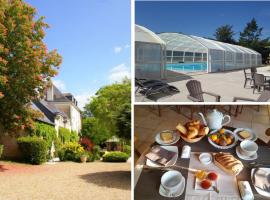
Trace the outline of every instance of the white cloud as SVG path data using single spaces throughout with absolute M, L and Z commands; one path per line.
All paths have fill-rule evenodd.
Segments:
M 64 82 L 61 80 L 54 80 L 52 81 L 53 83 L 60 91 L 65 92 L 66 91 L 66 87 Z
M 83 92 L 85 93 L 80 94 L 75 96 L 75 98 L 78 102 L 78 106 L 82 111 L 84 107 L 87 103 L 88 103 L 92 96 L 94 96 L 94 93 L 90 94 L 92 93 Z
M 122 47 L 121 46 L 117 46 L 113 48 L 115 49 L 114 50 L 115 54 L 117 54 L 121 52 L 122 51 Z
M 117 54 L 118 54 L 124 50 L 130 48 L 130 45 L 128 44 L 121 46 L 115 46 L 114 49 L 114 53 Z
M 130 78 L 130 69 L 123 63 L 119 65 L 118 65 L 115 67 L 110 71 L 109 80 L 111 82 L 118 82 L 122 81 L 124 77 Z

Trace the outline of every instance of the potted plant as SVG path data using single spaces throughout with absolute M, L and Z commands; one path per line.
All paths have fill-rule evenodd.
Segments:
M 82 153 L 80 156 L 80 160 L 83 164 L 84 163 L 87 161 L 88 157 L 89 156 L 85 153 Z

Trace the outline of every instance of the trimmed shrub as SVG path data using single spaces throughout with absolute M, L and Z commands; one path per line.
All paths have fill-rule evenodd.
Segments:
M 123 152 L 115 151 L 113 152 L 109 152 L 104 154 L 103 157 L 103 161 L 106 162 L 126 162 L 129 156 L 125 153 Z
M 126 153 L 130 158 L 131 154 L 131 146 L 127 145 L 124 145 L 123 148 L 123 152 Z
M 22 151 L 25 161 L 32 164 L 41 164 L 45 162 L 46 162 L 47 148 L 46 140 L 45 142 L 43 139 L 33 136 L 35 137 L 26 136 L 28 137 L 21 137 L 17 139 L 17 142 L 21 151 Z
M 71 131 L 70 133 L 69 129 L 61 127 L 59 128 L 59 132 L 58 136 L 62 144 L 64 144 L 68 142 L 70 142 Z
M 83 147 L 80 144 L 73 142 L 68 142 L 62 146 L 58 152 L 58 155 L 61 161 L 65 161 L 68 160 L 72 161 L 76 161 L 78 160 L 78 156 L 85 152 L 84 151 Z
M 0 144 L 0 158 L 1 158 L 3 151 L 4 146 Z

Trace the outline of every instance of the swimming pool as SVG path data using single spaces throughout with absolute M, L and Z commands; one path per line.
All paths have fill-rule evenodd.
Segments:
M 167 63 L 166 65 L 166 69 L 169 70 L 178 71 L 193 72 L 202 71 L 206 71 L 207 69 L 207 63 Z

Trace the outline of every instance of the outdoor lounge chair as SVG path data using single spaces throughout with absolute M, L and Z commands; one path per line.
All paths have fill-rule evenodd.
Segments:
M 144 80 L 136 79 L 135 80 L 135 81 L 137 88 L 135 92 L 136 94 L 138 91 L 142 94 L 147 97 L 152 95 L 154 94 L 161 93 L 165 93 L 169 95 L 171 95 L 171 93 L 176 93 L 180 92 L 179 89 L 162 81 L 158 80 L 150 80 L 142 79 Z
M 262 87 L 264 91 L 265 89 L 265 87 L 269 86 L 269 82 L 267 82 L 264 75 L 263 74 L 259 74 L 255 73 L 254 75 L 254 79 L 253 94 L 257 88 L 257 90 L 259 93 Z
M 189 92 L 189 96 L 188 94 L 187 98 L 195 102 L 204 102 L 203 94 L 206 94 L 215 97 L 216 102 L 220 102 L 220 100 L 221 96 L 213 93 L 207 92 L 202 90 L 200 82 L 196 80 L 191 80 L 186 83 L 186 86 Z
M 244 69 L 244 73 L 245 79 L 244 88 L 245 88 L 248 81 L 250 81 L 250 85 L 252 85 L 254 80 L 253 77 L 252 73 L 250 73 L 246 72 L 246 69 Z
M 262 92 L 260 96 L 256 99 L 247 98 L 241 97 L 235 97 L 233 98 L 233 102 L 241 101 L 245 101 L 258 102 L 267 102 L 270 98 L 270 91 L 265 91 L 263 92 Z
M 145 85 L 143 86 L 148 85 L 152 85 L 157 83 L 166 84 L 168 84 L 159 80 L 149 79 L 141 79 L 135 78 L 135 84 L 136 86 Z

